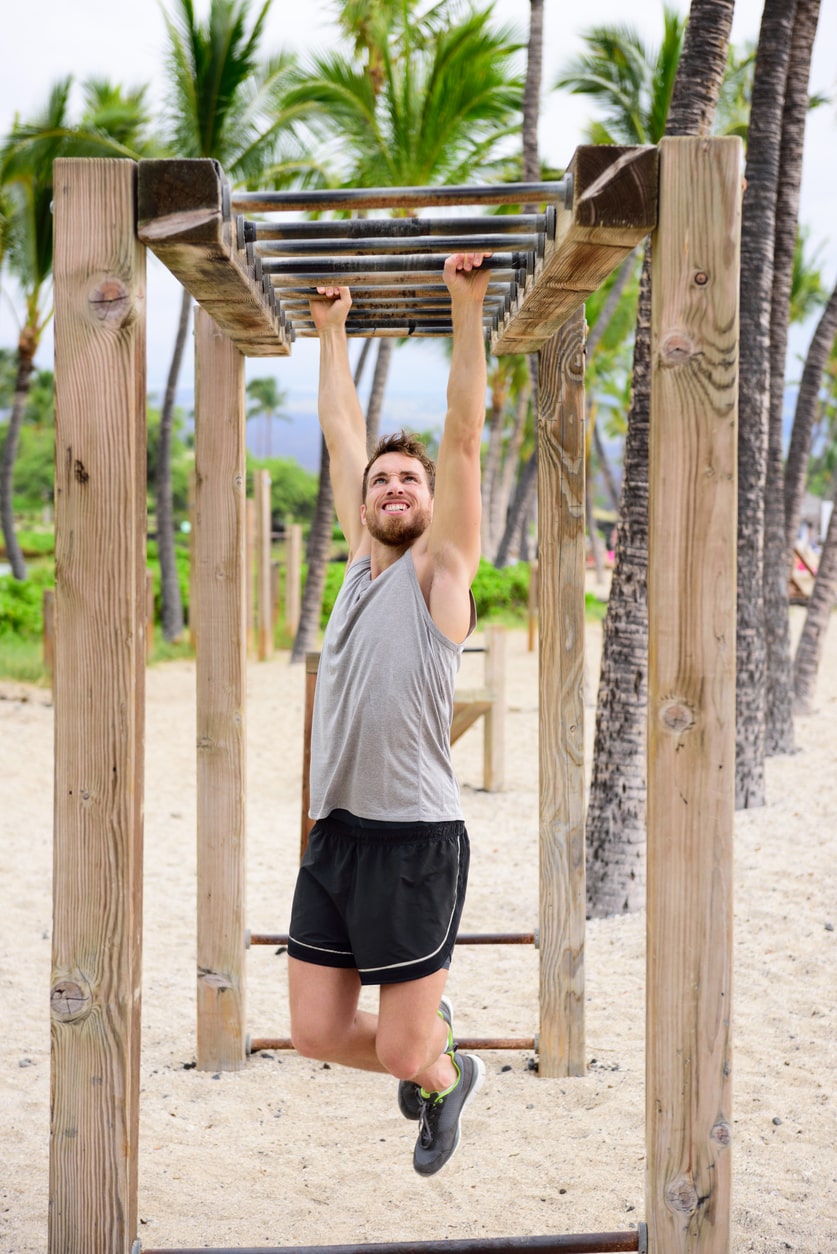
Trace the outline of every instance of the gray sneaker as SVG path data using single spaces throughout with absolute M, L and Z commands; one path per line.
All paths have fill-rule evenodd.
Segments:
M 420 1119 L 421 1107 L 420 1086 L 411 1081 L 399 1081 L 398 1090 L 398 1103 L 401 1114 L 408 1119 L 416 1121 Z M 455 1048 L 452 1025 L 453 1007 L 452 1003 L 447 996 L 443 996 L 440 1003 L 438 1014 L 448 1024 L 448 1043 L 446 1051 L 452 1055 Z
M 454 1088 L 443 1096 L 434 1093 L 426 1097 L 422 1094 L 419 1134 L 415 1148 L 413 1164 L 416 1172 L 424 1176 L 435 1174 L 450 1160 L 459 1144 L 461 1133 L 461 1116 L 466 1106 L 484 1081 L 484 1065 L 477 1055 L 454 1053 L 452 1058 L 460 1076 Z

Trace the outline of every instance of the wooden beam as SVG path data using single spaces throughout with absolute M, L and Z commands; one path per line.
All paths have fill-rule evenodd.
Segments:
M 658 158 L 655 147 L 622 148 L 605 146 L 578 147 L 568 168 L 573 180 L 572 208 L 557 203 L 555 238 L 547 241 L 544 259 L 518 296 L 505 320 L 492 337 L 491 351 L 497 355 L 536 352 L 605 280 L 656 225 Z
M 539 1072 L 545 1076 L 584 1075 L 586 1067 L 584 1017 L 585 976 L 584 957 L 586 899 L 584 831 L 584 706 L 585 444 L 584 421 L 585 319 L 583 307 L 540 352 L 538 396 L 539 661 L 540 853 L 540 1019 Z
M 660 221 L 653 240 L 648 600 L 649 628 L 646 1128 L 649 1248 L 672 1254 L 728 1254 L 730 1203 L 732 957 L 737 493 L 738 310 L 743 149 L 740 139 L 672 138 L 660 144 Z
M 61 160 L 54 163 L 56 447 L 55 813 L 51 1009 L 52 1059 L 48 1250 L 53 1254 L 128 1254 L 137 1232 L 137 1177 L 140 1040 L 146 564 L 145 250 L 137 243 L 135 224 L 136 166 L 127 160 Z
M 230 210 L 229 195 L 220 166 L 213 160 L 144 160 L 139 163 L 138 198 L 138 231 L 140 240 L 154 252 L 245 356 L 287 356 L 290 352 L 290 340 L 269 291 L 262 283 L 258 266 L 247 262 L 246 252 L 238 249 Z
M 238 1070 L 246 1061 L 245 1003 L 246 671 L 246 483 L 244 358 L 229 338 L 219 330 L 205 310 L 197 310 L 195 325 L 196 359 L 196 580 L 200 617 L 196 670 L 197 690 L 197 820 L 198 836 L 197 891 L 197 1063 L 199 1070 Z

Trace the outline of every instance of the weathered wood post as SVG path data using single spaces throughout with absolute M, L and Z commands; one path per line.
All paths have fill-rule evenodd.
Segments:
M 739 250 L 743 160 L 740 139 L 664 139 L 660 146 L 659 225 L 652 244 L 652 360 L 649 494 L 649 641 L 646 1132 L 649 1248 L 671 1254 L 725 1254 L 729 1250 L 731 1098 L 732 854 L 734 803 L 735 706 L 736 496 Z
M 237 1070 L 246 1060 L 245 1001 L 245 838 L 246 609 L 246 490 L 244 357 L 202 308 L 196 313 L 196 529 L 195 544 L 200 627 L 197 657 L 197 810 L 198 837 L 197 998 L 197 1064 L 203 1070 Z
M 136 1235 L 141 971 L 146 561 L 145 252 L 135 235 L 136 166 L 125 160 L 62 160 L 54 163 L 56 446 L 55 818 L 51 1008 L 52 1036 L 49 1233 L 50 1254 L 128 1254 Z
M 291 523 L 286 530 L 285 595 L 285 621 L 287 633 L 294 638 L 299 625 L 301 605 L 302 532 L 302 526 L 297 523 Z
M 540 1007 L 539 1072 L 545 1076 L 583 1075 L 585 1071 L 584 992 L 585 905 L 583 679 L 584 675 L 585 469 L 584 413 L 585 317 L 581 306 L 539 352 L 538 455 L 539 603 L 540 909 Z
M 505 628 L 499 624 L 488 624 L 485 634 L 485 687 L 492 696 L 492 703 L 484 717 L 483 762 L 483 785 L 486 791 L 501 791 L 505 784 L 507 686 L 506 681 L 506 643 Z
M 273 657 L 273 628 L 271 566 L 272 523 L 271 514 L 271 481 L 269 471 L 258 470 L 254 473 L 253 496 L 255 507 L 256 529 L 256 617 L 257 655 L 260 661 Z

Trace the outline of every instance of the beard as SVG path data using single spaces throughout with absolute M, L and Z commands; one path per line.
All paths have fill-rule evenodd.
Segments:
M 407 548 L 423 535 L 431 521 L 431 511 L 414 506 L 404 514 L 367 515 L 366 523 L 370 536 L 387 547 L 400 548 Z

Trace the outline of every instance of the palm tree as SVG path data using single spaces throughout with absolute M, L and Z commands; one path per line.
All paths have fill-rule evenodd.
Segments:
M 647 689 L 647 554 L 648 432 L 650 399 L 650 252 L 647 248 L 641 279 L 634 352 L 632 397 L 624 457 L 620 517 L 613 577 L 604 628 L 602 667 L 597 706 L 593 773 L 587 819 L 588 910 L 597 916 L 637 908 L 644 902 L 645 782 L 645 728 Z M 589 35 L 590 52 L 558 81 L 599 98 L 605 119 L 590 129 L 598 139 L 634 143 L 657 142 L 663 135 L 710 134 L 725 67 L 733 8 L 733 0 L 693 0 L 685 33 L 678 15 L 664 11 L 664 37 L 658 54 L 650 51 L 629 28 L 598 29 Z
M 289 416 L 281 410 L 287 401 L 287 391 L 279 386 L 274 376 L 264 376 L 251 379 L 247 384 L 246 391 L 252 402 L 249 406 L 247 415 L 248 419 L 263 417 L 265 421 L 265 439 L 263 443 L 263 455 L 269 458 L 272 454 L 271 429 L 272 420 L 276 417 L 290 422 Z
M 764 591 L 767 674 L 765 717 L 765 752 L 769 755 L 794 751 L 792 700 L 790 628 L 788 605 L 788 573 L 791 555 L 785 543 L 783 436 L 785 369 L 795 259 L 797 255 L 799 205 L 810 65 L 821 0 L 798 0 L 793 30 L 782 123 L 774 250 L 770 340 L 768 440 L 765 489 Z
M 736 753 L 735 784 L 738 809 L 765 804 L 764 759 L 765 755 L 767 659 L 764 588 L 764 542 L 770 390 L 770 331 L 778 193 L 780 178 L 780 145 L 776 142 L 781 130 L 797 0 L 766 0 L 761 24 L 754 78 L 742 218 L 739 404 L 739 444 Z
M 52 316 L 51 287 L 53 248 L 51 203 L 53 198 L 52 165 L 58 156 L 129 156 L 146 141 L 149 116 L 143 88 L 129 92 L 98 79 L 84 85 L 85 110 L 79 126 L 71 125 L 67 111 L 72 79 L 68 77 L 53 84 L 45 108 L 29 122 L 16 121 L 0 152 L 0 240 L 1 256 L 21 290 L 23 310 L 17 348 L 17 365 L 14 398 L 0 462 L 0 510 L 5 544 L 13 575 L 20 580 L 26 578 L 26 568 L 14 527 L 13 496 L 14 467 L 35 357 L 44 331 Z
M 455 21 L 456 4 L 444 0 L 422 15 L 415 0 L 394 0 L 372 6 L 374 22 L 358 31 L 351 18 L 368 11 L 362 6 L 342 6 L 344 21 L 354 31 L 356 47 L 366 51 L 366 64 L 336 52 L 314 58 L 300 87 L 289 95 L 287 105 L 306 109 L 306 121 L 316 145 L 347 185 L 375 187 L 457 184 L 486 171 L 499 156 L 520 105 L 522 85 L 511 67 L 519 46 L 510 29 L 492 29 L 489 12 L 468 12 L 462 21 Z M 300 661 L 314 643 L 319 627 L 321 594 L 333 522 L 331 511 L 319 508 L 309 536 L 309 565 L 298 630 L 291 661 Z M 368 427 L 374 425 L 374 400 L 368 416 Z M 386 363 L 389 344 L 378 361 Z
M 168 37 L 167 72 L 168 78 L 167 145 L 170 152 L 182 158 L 215 158 L 234 184 L 251 183 L 269 168 L 274 182 L 289 168 L 276 154 L 280 144 L 290 133 L 290 118 L 283 101 L 294 72 L 294 58 L 285 52 L 261 62 L 258 54 L 271 1 L 267 0 L 250 21 L 250 0 L 213 0 L 205 23 L 196 18 L 193 0 L 175 0 L 173 15 L 165 14 Z M 191 319 L 191 298 L 184 288 L 176 338 L 161 409 L 160 449 L 156 485 L 156 512 L 161 581 L 163 634 L 169 641 L 178 637 L 184 628 L 183 611 L 175 564 L 174 527 L 171 486 L 171 436 L 177 383 Z

